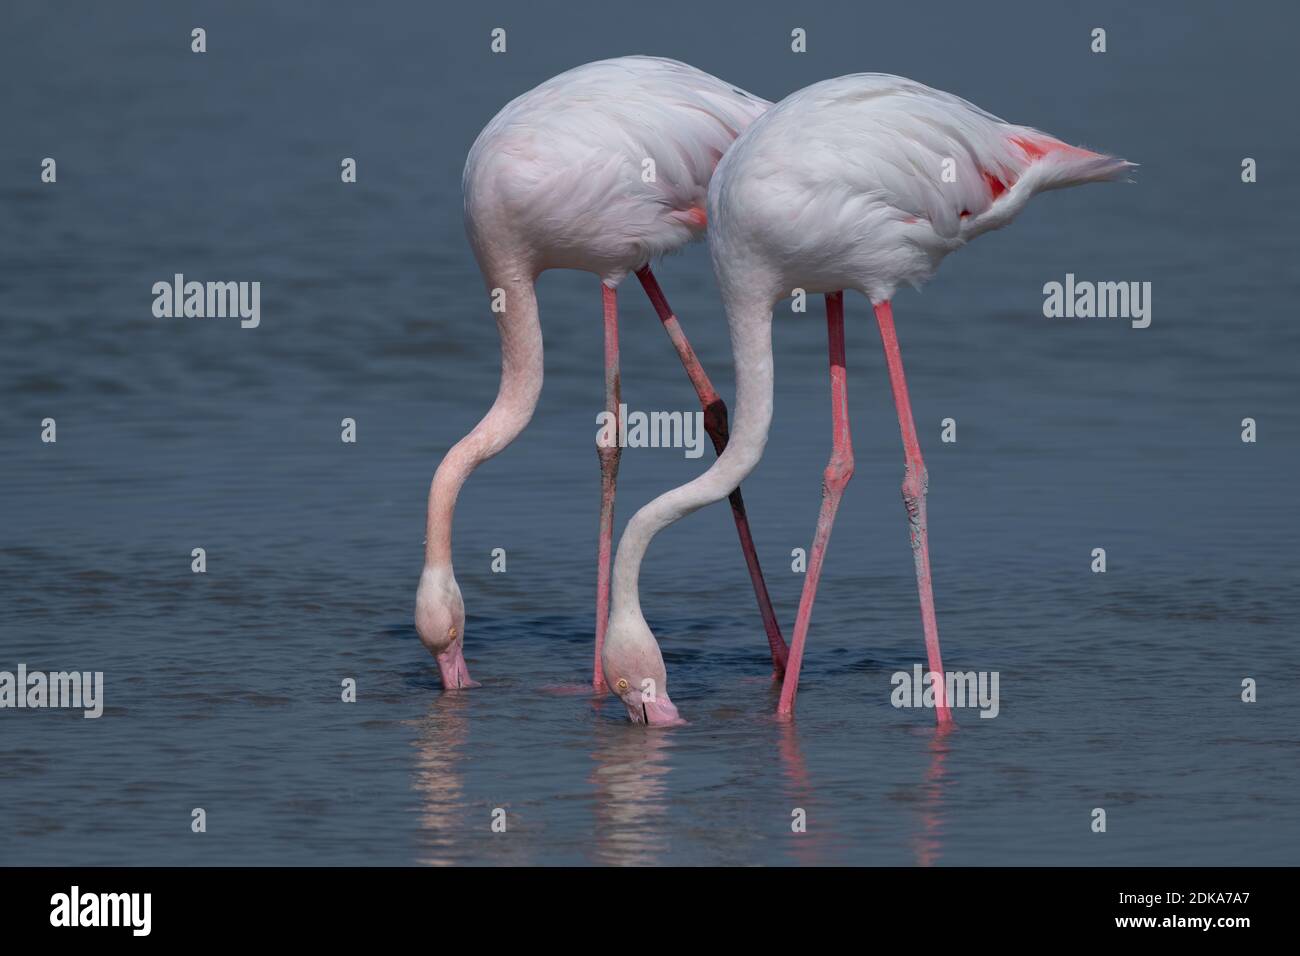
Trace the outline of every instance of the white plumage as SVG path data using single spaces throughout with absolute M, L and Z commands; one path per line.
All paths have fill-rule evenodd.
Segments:
M 703 235 L 708 184 L 716 165 L 735 139 L 770 103 L 686 64 L 665 58 L 630 56 L 590 63 L 558 75 L 508 103 L 485 128 L 472 146 L 463 175 L 467 232 L 486 273 L 499 262 L 526 262 L 534 274 L 548 268 L 570 268 L 595 272 L 612 285 L 649 260 Z
M 717 399 L 649 270 L 649 261 L 704 234 L 708 183 L 720 159 L 739 134 L 771 104 L 695 68 L 669 59 L 635 56 L 590 63 L 557 76 L 508 103 L 477 137 L 464 171 L 465 225 L 493 305 L 502 347 L 502 375 L 496 400 L 483 419 L 444 456 L 430 485 L 425 562 L 417 592 L 415 619 L 420 639 L 437 660 L 445 689 L 473 687 L 464 658 L 465 616 L 463 599 L 452 568 L 451 529 L 456 501 L 463 483 L 480 464 L 505 449 L 527 425 L 537 405 L 544 377 L 542 335 L 534 280 L 545 269 L 569 268 L 593 272 L 603 281 L 606 410 L 618 414 L 619 380 L 616 286 L 636 270 L 669 331 L 705 406 Z M 601 654 L 618 455 L 601 448 L 602 503 L 598 565 L 595 687 L 602 687 Z M 630 714 L 646 715 L 639 688 L 627 700 Z M 742 529 L 742 546 L 754 553 Z M 759 576 L 760 607 L 766 598 Z M 768 603 L 765 621 L 775 622 Z
M 745 272 L 755 256 L 780 273 L 779 280 L 817 293 L 853 287 L 877 302 L 888 300 L 900 284 L 918 285 L 931 277 L 941 259 L 974 237 L 1007 224 L 1033 195 L 1050 189 L 1121 177 L 1132 164 L 1068 145 L 1036 129 L 1008 123 L 954 95 L 899 77 L 883 74 L 857 74 L 816 83 L 785 98 L 742 135 L 726 155 L 713 182 L 709 205 L 715 263 Z
M 790 95 L 761 116 L 736 141 L 715 170 L 708 198 L 711 255 L 727 312 L 735 361 L 736 399 L 729 444 L 707 472 L 643 506 L 626 525 L 615 560 L 607 650 L 643 664 L 628 679 L 652 681 L 661 699 L 667 699 L 667 676 L 657 642 L 642 613 L 638 590 L 639 570 L 652 538 L 671 523 L 730 494 L 758 465 L 769 437 L 774 402 L 773 305 L 796 289 L 826 293 L 834 449 L 823 477 L 823 497 L 777 712 L 791 717 L 821 564 L 840 497 L 854 469 L 847 403 L 842 289 L 858 290 L 873 301 L 906 455 L 902 494 L 907 511 L 930 671 L 943 673 L 933 601 L 925 501 L 928 481 L 908 394 L 889 300 L 901 284 L 918 285 L 931 277 L 942 259 L 974 237 L 1009 223 L 1033 195 L 1049 189 L 1121 177 L 1132 164 L 1072 146 L 1032 128 L 1007 123 L 960 98 L 899 77 L 861 73 L 822 82 Z M 940 726 L 951 719 L 942 697 L 935 708 Z

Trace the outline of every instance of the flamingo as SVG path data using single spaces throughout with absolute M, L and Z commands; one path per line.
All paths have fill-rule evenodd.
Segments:
M 926 514 L 927 473 L 920 449 L 892 315 L 891 297 L 903 282 L 917 287 L 932 276 L 943 258 L 984 232 L 1007 225 L 1036 193 L 1120 177 L 1134 164 L 1067 144 L 1036 129 L 1010 124 L 952 95 L 897 76 L 861 74 L 823 81 L 792 94 L 751 125 L 721 161 L 709 189 L 710 248 L 731 331 L 737 384 L 734 425 L 727 448 L 704 474 L 641 507 L 625 528 L 615 560 L 610 624 L 605 647 L 605 673 L 658 696 L 657 706 L 627 706 L 633 722 L 672 724 L 681 720 L 670 700 L 661 651 L 641 612 L 638 591 L 639 566 L 654 535 L 669 524 L 729 493 L 757 467 L 768 437 L 773 407 L 772 313 L 774 304 L 798 287 L 826 298 L 834 448 L 824 473 L 823 496 L 777 708 L 778 718 L 792 718 L 804 648 L 823 560 L 841 495 L 854 470 L 846 395 L 843 289 L 857 290 L 870 300 L 879 328 L 904 448 L 905 472 L 902 488 L 914 559 L 929 670 L 943 676 L 933 597 Z M 941 679 L 936 690 L 936 717 L 941 728 L 952 722 Z
M 464 482 L 478 466 L 507 447 L 529 423 L 543 383 L 543 351 L 534 281 L 546 269 L 571 268 L 595 273 L 601 280 L 605 345 L 605 402 L 609 413 L 619 415 L 620 387 L 616 287 L 634 272 L 648 295 L 704 407 L 706 429 L 718 454 L 727 444 L 727 411 L 691 348 L 648 263 L 702 235 L 706 227 L 705 204 L 709 180 L 719 160 L 740 132 L 772 104 L 708 74 L 672 59 L 632 56 L 590 63 L 558 75 L 508 103 L 480 133 L 469 152 L 463 179 L 466 231 L 495 308 L 502 352 L 502 371 L 497 399 L 482 420 L 445 455 L 432 479 L 428 501 L 425 558 L 416 596 L 415 623 L 421 641 L 437 660 L 444 690 L 473 687 L 464 658 L 465 611 L 452 566 L 451 533 L 456 498 Z M 602 653 L 608 616 L 613 510 L 620 449 L 599 447 L 602 487 L 598 548 L 596 639 L 592 685 L 603 693 Z M 732 510 L 769 641 L 775 676 L 782 674 L 787 653 L 759 566 L 741 494 L 737 488 L 731 498 Z

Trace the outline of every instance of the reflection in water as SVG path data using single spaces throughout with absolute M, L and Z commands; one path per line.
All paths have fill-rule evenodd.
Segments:
M 419 817 L 421 827 L 425 834 L 421 848 L 426 852 L 417 862 L 430 865 L 449 865 L 455 862 L 454 848 L 458 837 L 464 837 L 468 831 L 467 807 L 464 797 L 464 785 L 459 769 L 461 751 L 467 740 L 469 723 L 467 717 L 468 700 L 464 694 L 437 693 L 430 699 L 425 718 L 418 723 L 418 731 L 413 743 L 417 750 L 412 786 L 420 793 L 423 807 Z
M 779 754 L 786 782 L 786 793 L 790 801 L 791 810 L 797 807 L 805 810 L 807 831 L 803 833 L 791 832 L 790 853 L 799 865 L 822 865 L 828 862 L 826 851 L 833 824 L 820 813 L 815 812 L 815 799 L 795 723 L 791 720 L 777 720 Z
M 808 773 L 793 721 L 781 720 L 777 722 L 779 737 L 779 748 L 782 765 L 789 787 L 791 795 L 798 799 L 806 799 L 809 785 Z
M 671 730 L 648 730 L 642 727 L 606 725 L 597 728 L 603 736 L 592 755 L 596 765 L 591 779 L 595 792 L 595 860 L 601 864 L 642 865 L 655 863 L 666 849 L 668 827 L 667 776 L 671 768 L 669 758 L 675 735 Z
M 944 765 L 951 748 L 951 736 L 956 730 L 954 723 L 936 727 L 930 732 L 928 747 L 930 754 L 928 767 L 919 788 L 920 796 L 919 806 L 920 828 L 915 837 L 916 863 L 920 866 L 931 866 L 937 862 L 941 853 L 944 818 L 943 809 L 944 782 L 947 775 Z

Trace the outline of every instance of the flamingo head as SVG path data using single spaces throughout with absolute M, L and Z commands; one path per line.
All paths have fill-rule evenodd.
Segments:
M 415 616 L 416 629 L 422 644 L 430 651 L 438 665 L 444 690 L 453 690 L 477 687 L 478 683 L 470 679 L 463 654 L 465 618 L 463 602 L 459 588 L 450 570 L 426 568 L 422 574 L 417 593 Z
M 632 722 L 649 726 L 677 726 L 685 724 L 667 693 L 666 671 L 659 646 L 639 613 L 633 617 L 612 614 L 602 653 L 602 665 L 607 683 L 616 696 L 622 701 Z

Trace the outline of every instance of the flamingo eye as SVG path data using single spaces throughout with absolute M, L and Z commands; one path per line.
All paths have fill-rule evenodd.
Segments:
M 627 679 L 620 678 L 616 684 L 617 689 L 621 692 L 627 690 L 629 686 Z
M 458 631 L 457 627 L 453 624 L 449 629 L 448 634 L 450 639 L 454 639 L 457 637 Z

